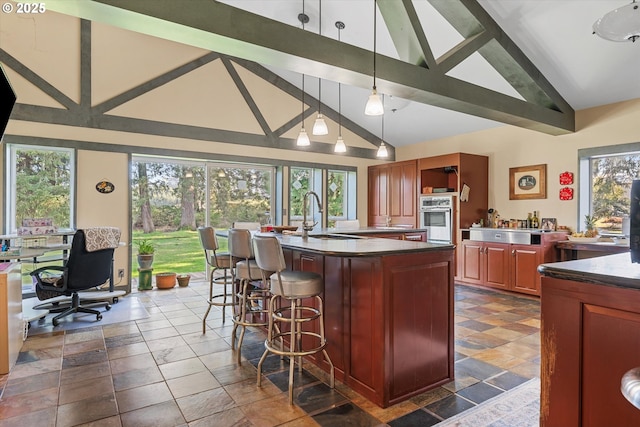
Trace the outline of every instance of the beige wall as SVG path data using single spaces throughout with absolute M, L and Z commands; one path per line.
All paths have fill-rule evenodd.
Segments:
M 108 153 L 95 151 L 79 150 L 77 154 L 77 180 L 76 184 L 77 194 L 77 208 L 76 215 L 78 228 L 101 226 L 109 226 L 118 227 L 122 231 L 121 240 L 126 245 L 115 250 L 114 272 L 116 283 L 118 269 L 125 269 L 125 277 L 129 277 L 129 229 L 130 223 L 129 216 L 129 204 L 128 155 L 120 153 Z M 115 191 L 108 194 L 101 193 L 96 190 L 96 183 L 105 180 L 115 184 Z
M 638 124 L 640 117 L 640 99 L 624 102 L 576 112 L 576 132 L 568 135 L 554 136 L 509 126 L 438 140 L 430 141 L 399 148 L 396 152 L 398 160 L 405 160 L 455 152 L 464 152 L 489 156 L 489 207 L 497 209 L 502 218 L 525 219 L 529 211 L 538 210 L 542 217 L 556 217 L 559 225 L 565 225 L 575 229 L 578 224 L 578 149 L 610 145 L 640 142 L 640 128 Z M 547 198 L 530 200 L 509 200 L 509 168 L 546 163 L 547 167 Z M 575 176 L 574 191 L 574 199 L 570 201 L 559 201 L 559 174 L 565 171 L 573 172 Z

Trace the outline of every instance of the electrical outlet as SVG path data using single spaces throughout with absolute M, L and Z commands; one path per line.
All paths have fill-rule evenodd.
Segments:
M 118 272 L 118 278 L 124 278 L 125 270 L 123 269 L 119 269 Z

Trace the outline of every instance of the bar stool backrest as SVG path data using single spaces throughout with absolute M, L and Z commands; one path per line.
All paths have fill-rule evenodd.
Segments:
M 269 272 L 280 272 L 286 269 L 286 264 L 280 243 L 276 237 L 272 236 L 264 236 L 256 235 L 253 240 L 256 263 L 257 263 L 261 270 Z
M 205 253 L 205 257 L 208 264 L 213 267 L 220 267 L 221 263 L 218 262 L 218 258 L 216 252 L 219 248 L 218 242 L 216 237 L 214 227 L 199 227 L 198 229 L 200 242 L 203 249 Z
M 251 241 L 251 232 L 247 229 L 242 229 L 232 228 L 228 230 L 228 246 L 231 257 L 246 260 L 252 259 L 254 256 Z

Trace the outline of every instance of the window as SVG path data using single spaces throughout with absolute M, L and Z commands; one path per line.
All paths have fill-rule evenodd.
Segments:
M 356 219 L 356 206 L 357 198 L 355 193 L 356 183 L 356 176 L 355 172 L 351 172 L 336 170 L 329 170 L 327 184 L 327 227 L 335 227 L 335 220 Z
M 290 211 L 289 221 L 291 225 L 306 220 L 303 217 L 303 205 L 304 195 L 309 191 L 314 191 L 319 197 L 322 203 L 322 170 L 318 169 L 308 168 L 290 167 L 290 174 L 289 197 L 289 213 Z M 321 218 L 315 217 L 319 213 L 316 204 L 312 202 L 307 207 L 307 221 L 311 223 L 314 220 L 321 224 Z
M 205 262 L 196 228 L 208 224 L 217 229 L 227 229 L 236 221 L 269 223 L 272 210 L 272 184 L 274 167 L 239 164 L 233 164 L 183 159 L 135 156 L 132 163 L 132 240 L 135 247 L 138 242 L 146 240 L 152 243 L 155 248 L 153 267 L 156 271 L 170 271 L 178 273 L 191 273 L 205 270 Z M 132 267 L 137 263 L 137 250 L 132 252 Z M 226 250 L 226 239 L 219 238 L 222 252 Z M 138 276 L 135 270 L 133 276 Z
M 638 178 L 638 172 L 640 168 L 640 144 L 627 144 L 616 146 L 602 147 L 595 149 L 579 150 L 580 168 L 580 196 L 578 229 L 585 229 L 585 216 L 590 215 L 596 218 L 596 226 L 601 233 L 608 233 L 619 234 L 623 232 L 623 222 L 625 226 L 624 233 L 629 233 L 626 228 L 630 210 L 630 191 L 633 180 Z
M 74 184 L 75 155 L 72 149 L 16 145 L 8 143 L 6 187 L 7 201 L 6 207 L 5 224 L 7 233 L 16 233 L 24 218 L 52 218 L 54 226 L 61 228 L 73 228 Z

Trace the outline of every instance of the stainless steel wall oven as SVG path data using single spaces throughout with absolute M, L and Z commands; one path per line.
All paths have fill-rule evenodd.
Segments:
M 454 195 L 424 195 L 420 197 L 419 210 L 419 219 L 420 227 L 427 230 L 427 241 L 437 243 L 452 243 L 453 233 L 453 228 L 452 223 L 453 219 Z

